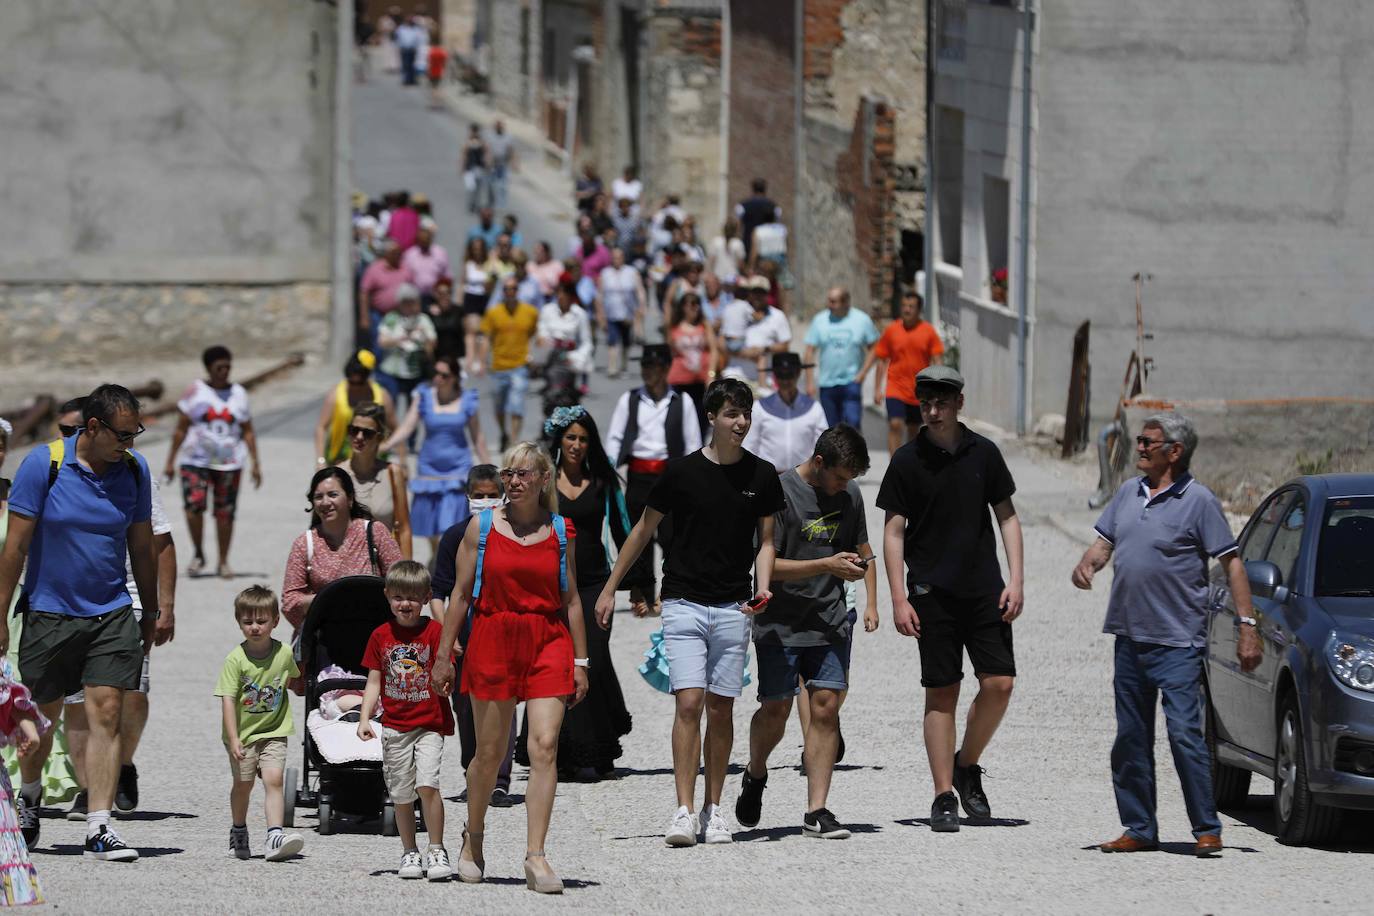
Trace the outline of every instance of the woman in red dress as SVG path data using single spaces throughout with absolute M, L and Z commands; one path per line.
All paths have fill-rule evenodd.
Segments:
M 557 782 L 557 743 L 566 704 L 580 702 L 588 690 L 586 636 L 576 582 L 574 526 L 553 512 L 558 499 L 551 457 L 533 442 L 521 442 L 506 454 L 500 474 L 506 489 L 507 505 L 481 513 L 467 528 L 457 554 L 457 580 L 432 673 L 433 684 L 444 695 L 453 691 L 452 649 L 471 601 L 475 614 L 463 664 L 461 690 L 471 698 L 478 747 L 467 773 L 469 815 L 456 867 L 461 881 L 479 883 L 484 873 L 483 840 L 485 814 L 508 743 L 513 710 L 519 701 L 526 702 L 530 772 L 525 802 L 527 810 L 527 853 L 524 866 L 528 888 L 544 893 L 561 893 L 564 886 L 545 859 L 544 848 Z M 487 532 L 477 584 L 479 544 L 484 527 Z M 560 545 L 558 526 L 563 526 L 566 544 Z

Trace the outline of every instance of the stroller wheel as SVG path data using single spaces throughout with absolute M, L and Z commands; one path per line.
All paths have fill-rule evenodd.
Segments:
M 383 836 L 396 836 L 398 833 L 395 808 L 390 801 L 384 803 L 381 819 L 381 831 Z
M 297 769 L 289 767 L 285 770 L 283 785 L 284 802 L 283 827 L 294 827 L 294 816 L 297 799 L 297 792 L 299 781 Z
M 320 835 L 331 835 L 334 831 L 332 820 L 332 799 L 325 797 L 321 797 L 318 806 L 318 813 L 319 821 L 317 830 Z

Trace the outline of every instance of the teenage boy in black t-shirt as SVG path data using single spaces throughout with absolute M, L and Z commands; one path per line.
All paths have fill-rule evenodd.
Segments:
M 957 421 L 963 405 L 963 378 L 951 367 L 931 366 L 916 376 L 924 429 L 893 454 L 878 495 L 877 506 L 885 510 L 884 560 L 894 607 L 894 623 L 901 634 L 918 638 L 925 698 L 924 739 L 936 793 L 931 813 L 932 831 L 957 832 L 959 799 L 969 817 L 985 819 L 991 816 L 978 762 L 1007 708 L 1016 673 L 1011 624 L 1022 612 L 1023 566 L 1022 534 L 1012 501 L 1015 485 L 997 446 Z M 962 746 L 957 751 L 955 718 L 965 649 L 981 686 L 969 710 Z M 1008 583 L 1001 578 L 989 505 L 1000 528 L 1009 571 Z
M 774 557 L 773 516 L 785 503 L 775 468 L 741 447 L 750 426 L 753 397 L 749 387 L 736 379 L 720 379 L 709 387 L 703 400 L 712 438 L 704 448 L 671 462 L 648 496 L 646 508 L 621 550 L 595 608 L 599 624 L 606 628 L 613 612 L 616 589 L 667 513 L 673 517 L 672 543 L 666 552 L 662 588 L 663 641 L 676 708 L 672 742 L 677 806 L 665 838 L 669 846 L 695 846 L 699 831 L 707 844 L 733 841 L 720 801 L 733 742 L 732 703 L 742 692 L 744 666 L 751 629 L 750 616 L 767 606 Z M 700 817 L 694 812 L 696 774 L 702 760 L 700 722 L 703 708 L 708 716 L 705 738 L 705 798 Z

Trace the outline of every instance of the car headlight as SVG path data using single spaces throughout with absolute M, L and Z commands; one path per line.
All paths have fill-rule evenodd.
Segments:
M 1333 631 L 1326 644 L 1325 655 L 1334 676 L 1342 683 L 1356 689 L 1374 692 L 1374 640 L 1369 637 Z

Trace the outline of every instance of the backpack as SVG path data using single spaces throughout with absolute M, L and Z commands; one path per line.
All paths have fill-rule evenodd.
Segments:
M 483 509 L 479 515 L 479 532 L 478 547 L 471 604 L 475 604 L 482 586 L 484 558 L 488 538 L 492 528 L 494 509 Z M 551 520 L 551 525 L 559 546 L 559 571 L 560 591 L 567 592 L 569 586 L 567 572 L 567 543 L 566 524 L 563 516 L 553 512 Z

